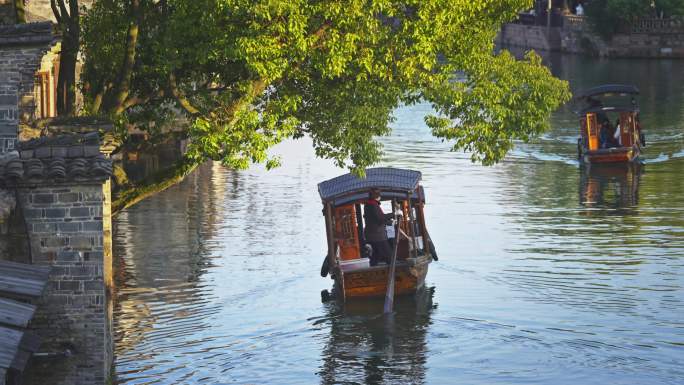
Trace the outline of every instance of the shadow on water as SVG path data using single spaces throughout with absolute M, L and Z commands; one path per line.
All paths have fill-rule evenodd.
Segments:
M 639 183 L 645 167 L 638 163 L 630 163 L 628 164 L 600 164 L 580 167 L 580 191 L 579 195 L 580 204 L 587 208 L 617 209 L 620 214 L 627 214 L 638 205 L 639 197 Z M 592 211 L 584 211 L 588 216 Z
M 327 302 L 326 308 L 330 322 L 330 337 L 322 353 L 324 363 L 319 374 L 322 385 L 343 384 L 376 384 L 389 383 L 420 384 L 425 383 L 426 367 L 428 352 L 426 338 L 431 322 L 431 313 L 438 306 L 433 303 L 434 287 L 420 289 L 414 296 L 397 297 L 395 304 L 395 312 L 389 315 L 382 315 L 383 299 L 351 301 L 344 304 L 338 301 Z

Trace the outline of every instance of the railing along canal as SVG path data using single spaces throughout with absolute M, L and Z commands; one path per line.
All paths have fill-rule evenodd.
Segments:
M 665 18 L 661 19 L 655 18 L 642 18 L 626 25 L 625 32 L 636 34 L 641 33 L 671 34 L 684 33 L 684 18 Z

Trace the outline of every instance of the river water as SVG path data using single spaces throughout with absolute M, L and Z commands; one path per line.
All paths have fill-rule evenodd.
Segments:
M 608 82 L 632 82 L 641 88 L 642 121 L 648 142 L 642 167 L 581 170 L 576 161 L 577 122 L 569 106 L 554 114 L 551 131 L 530 145 L 519 144 L 506 160 L 493 168 L 471 164 L 466 154 L 449 152 L 448 145 L 433 138 L 422 121 L 430 106 L 421 105 L 398 109 L 392 137 L 382 139 L 387 153 L 382 165 L 421 169 L 427 196 L 426 217 L 441 260 L 431 265 L 425 291 L 397 302 L 394 317 L 381 317 L 382 303 L 370 301 L 343 306 L 335 302 L 321 303 L 320 291 L 331 288 L 332 280 L 319 277 L 320 264 L 326 250 L 324 225 L 316 183 L 344 172 L 323 160 L 316 159 L 308 141 L 290 142 L 276 148 L 285 166 L 271 172 L 259 167 L 237 172 L 209 163 L 180 184 L 121 213 L 114 219 L 117 293 L 114 312 L 116 384 L 684 384 L 684 61 L 611 61 L 556 55 L 547 59 L 555 74 L 570 81 L 573 90 Z

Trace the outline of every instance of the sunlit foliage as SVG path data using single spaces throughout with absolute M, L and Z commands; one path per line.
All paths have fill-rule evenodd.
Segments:
M 531 6 L 532 0 L 419 0 L 407 1 L 373 0 L 326 1 L 300 0 L 98 0 L 84 18 L 84 84 L 90 112 L 114 115 L 152 131 L 181 114 L 189 126 L 185 132 L 191 140 L 189 159 L 198 162 L 207 159 L 219 160 L 230 166 L 243 168 L 254 162 L 266 162 L 268 166 L 278 165 L 278 159 L 268 157 L 268 149 L 286 138 L 311 137 L 317 154 L 358 171 L 378 160 L 382 153 L 376 137 L 389 134 L 393 111 L 402 104 L 430 101 L 437 113 L 425 120 L 438 138 L 453 140 L 454 149 L 470 151 L 473 159 L 489 165 L 502 159 L 516 139 L 528 140 L 546 129 L 549 114 L 570 97 L 567 84 L 554 78 L 535 54 L 528 54 L 524 60 L 516 60 L 506 52 L 495 54 L 493 41 L 502 24 Z

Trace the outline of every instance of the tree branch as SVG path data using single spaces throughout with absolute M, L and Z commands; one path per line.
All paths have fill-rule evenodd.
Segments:
M 124 102 L 122 107 L 124 111 L 134 106 L 147 103 L 154 99 L 159 98 L 163 98 L 166 94 L 162 88 L 159 91 L 153 94 L 143 97 L 137 95 L 130 97 Z
M 133 17 L 128 29 L 126 45 L 125 57 L 117 78 L 118 89 L 114 94 L 112 104 L 109 109 L 112 112 L 117 115 L 124 111 L 123 105 L 128 96 L 130 89 L 130 82 L 132 77 L 135 61 L 138 35 L 140 22 L 142 17 L 140 10 L 140 0 L 131 0 L 131 13 Z
M 170 72 L 168 82 L 169 90 L 170 92 L 178 102 L 183 109 L 190 115 L 196 115 L 200 113 L 200 111 L 192 105 L 188 99 L 178 90 L 175 76 L 173 72 Z
M 69 0 L 70 12 L 70 16 L 72 20 L 76 19 L 77 20 L 79 16 L 78 4 L 78 0 Z
M 197 168 L 200 164 L 187 160 L 182 160 L 169 169 L 164 170 L 138 184 L 127 187 L 123 190 L 115 194 L 116 196 L 112 203 L 112 215 L 116 215 L 120 211 L 133 205 L 141 201 L 146 198 L 164 190 L 180 182 L 189 174 Z
M 64 2 L 64 0 L 58 0 L 58 4 L 63 18 L 67 18 L 70 17 L 69 12 L 68 12 Z
M 62 24 L 62 17 L 58 9 L 56 4 L 56 0 L 50 0 L 50 5 L 56 20 L 58 24 Z

